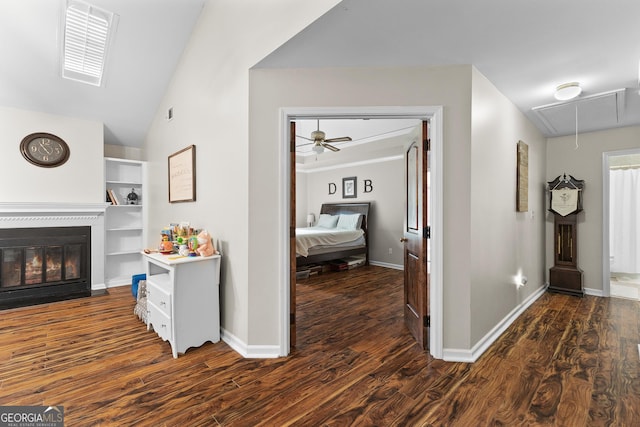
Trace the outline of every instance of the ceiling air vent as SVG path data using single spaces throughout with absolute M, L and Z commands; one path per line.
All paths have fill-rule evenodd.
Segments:
M 625 88 L 571 100 L 573 101 L 557 103 L 531 108 L 537 117 L 546 128 L 549 136 L 558 136 L 574 134 L 577 126 L 580 132 L 587 132 L 605 128 L 611 128 L 619 126 L 624 113 L 625 97 Z
M 102 85 L 109 44 L 117 24 L 117 15 L 108 11 L 78 0 L 68 0 L 64 20 L 62 54 L 62 77 L 73 80 L 97 86 Z

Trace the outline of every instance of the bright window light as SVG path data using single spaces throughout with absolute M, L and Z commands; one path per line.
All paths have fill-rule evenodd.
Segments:
M 103 78 L 110 37 L 114 30 L 117 16 L 110 12 L 77 0 L 68 0 L 64 25 L 63 43 L 62 76 L 68 79 L 74 80 L 97 86 L 101 86 Z

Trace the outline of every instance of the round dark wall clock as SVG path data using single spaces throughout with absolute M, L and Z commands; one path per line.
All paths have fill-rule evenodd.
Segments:
M 70 153 L 69 147 L 65 141 L 55 135 L 47 133 L 33 133 L 25 137 L 20 144 L 20 149 L 22 154 L 25 159 L 36 166 L 45 167 L 56 167 L 62 165 L 68 160 Z

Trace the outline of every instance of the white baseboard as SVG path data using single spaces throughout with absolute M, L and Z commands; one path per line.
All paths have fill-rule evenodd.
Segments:
M 443 348 L 443 360 L 447 361 L 471 363 L 475 362 L 501 335 L 521 314 L 541 296 L 542 296 L 548 287 L 542 286 L 532 294 L 524 301 L 517 306 L 488 333 L 470 349 L 461 349 Z
M 470 349 L 443 348 L 443 360 L 453 362 L 473 363 L 487 350 L 516 319 L 546 291 L 547 287 L 542 286 L 516 307 L 500 322 L 475 345 Z M 245 358 L 276 358 L 281 357 L 280 352 L 280 347 L 276 345 L 249 345 L 239 338 L 225 329 L 221 327 L 221 339 L 225 342 L 235 351 Z M 392 264 L 371 261 L 370 264 L 394 269 L 403 270 L 403 266 Z
M 472 363 L 476 361 L 477 357 L 474 357 L 472 350 L 454 349 L 443 348 L 443 360 L 449 362 L 455 362 Z
M 369 263 L 371 265 L 384 267 L 399 270 L 404 270 L 404 266 L 402 265 L 394 264 L 383 262 L 370 260 Z
M 276 358 L 280 357 L 280 347 L 276 345 L 249 345 L 225 329 L 221 327 L 221 339 L 231 347 L 235 351 L 245 358 L 261 358 L 265 359 L 270 358 Z
M 603 290 L 600 289 L 584 288 L 584 291 L 585 295 L 595 296 L 599 297 L 603 297 L 605 295 L 604 294 Z

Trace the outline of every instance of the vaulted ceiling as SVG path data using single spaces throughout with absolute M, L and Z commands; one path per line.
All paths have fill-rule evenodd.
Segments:
M 105 128 L 105 142 L 128 146 L 142 146 L 145 136 L 202 8 L 206 0 L 87 0 L 91 4 L 115 13 L 119 16 L 117 29 L 106 68 L 104 87 L 97 87 L 61 78 L 60 44 L 60 23 L 63 19 L 65 0 L 1 0 L 0 5 L 0 86 L 0 106 L 10 107 L 101 121 Z
M 640 12 L 640 2 L 636 0 L 613 0 L 605 3 L 592 0 L 540 0 L 527 2 L 508 0 L 345 0 L 259 63 L 256 67 L 346 67 L 472 64 L 485 76 L 548 136 L 571 134 L 576 130 L 576 116 L 580 132 L 640 124 L 639 68 L 640 54 L 640 27 L 636 22 Z M 93 4 L 119 14 L 118 29 L 107 71 L 105 86 L 97 88 L 61 79 L 59 69 L 59 23 L 64 0 L 5 0 L 0 3 L 0 105 L 98 120 L 105 123 L 105 143 L 141 146 L 151 121 L 206 0 L 90 0 Z M 577 101 L 559 105 L 552 96 L 557 84 L 579 81 L 585 91 Z

